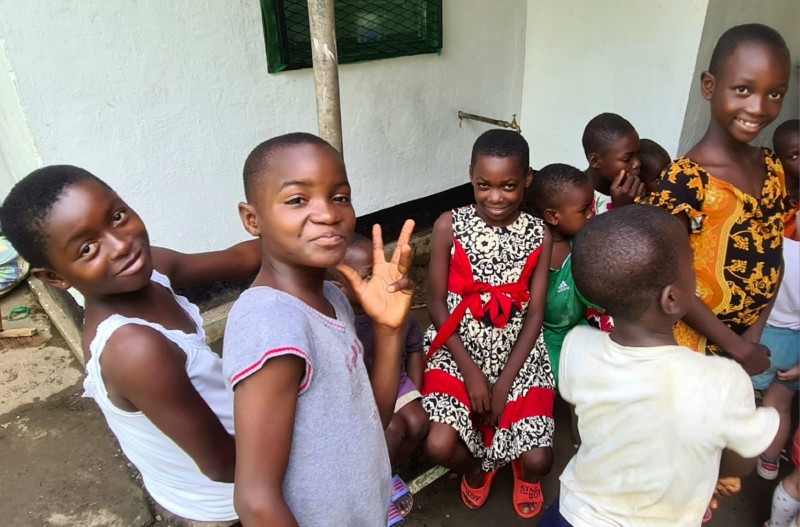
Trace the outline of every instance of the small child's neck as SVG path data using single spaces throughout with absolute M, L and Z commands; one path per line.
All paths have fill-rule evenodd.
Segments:
M 674 322 L 672 323 L 661 320 L 655 323 L 649 323 L 645 320 L 628 320 L 618 317 L 614 317 L 614 330 L 611 335 L 611 339 L 618 344 L 629 347 L 650 347 L 672 345 L 677 345 L 673 333 L 673 328 Z
M 332 308 L 324 295 L 324 289 L 325 269 L 309 268 L 301 268 L 265 260 L 251 287 L 264 286 L 278 290 L 295 297 L 317 310 L 329 316 Z
M 731 158 L 736 160 L 750 155 L 759 148 L 737 140 L 726 130 L 712 122 L 704 135 L 696 145 L 690 150 L 689 154 L 696 152 L 700 153 L 704 151 L 713 151 L 714 157 L 719 158 L 720 151 L 724 152 Z M 724 164 L 724 160 L 720 160 L 719 164 Z
M 611 183 L 604 178 L 598 171 L 591 167 L 589 167 L 583 172 L 588 176 L 594 190 L 603 194 L 610 197 L 610 191 Z

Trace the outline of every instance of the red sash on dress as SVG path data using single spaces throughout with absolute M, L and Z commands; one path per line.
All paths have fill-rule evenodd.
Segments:
M 468 256 L 458 240 L 454 238 L 454 252 L 450 265 L 447 290 L 462 297 L 461 301 L 442 326 L 437 333 L 426 356 L 426 360 L 446 343 L 447 339 L 456 331 L 468 308 L 475 320 L 483 320 L 487 310 L 491 321 L 495 327 L 502 328 L 508 323 L 512 306 L 522 309 L 522 303 L 530 300 L 529 283 L 534 268 L 538 262 L 541 246 L 529 255 L 517 282 L 494 286 L 488 283 L 475 281 Z M 484 305 L 481 300 L 481 295 L 484 291 L 490 293 L 491 297 Z

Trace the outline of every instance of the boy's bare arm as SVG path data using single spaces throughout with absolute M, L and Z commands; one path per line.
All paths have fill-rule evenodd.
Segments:
M 337 268 L 349 282 L 363 309 L 373 322 L 375 343 L 374 350 L 374 360 L 371 375 L 372 388 L 384 428 L 389 424 L 397 394 L 400 370 L 400 358 L 405 339 L 405 322 L 408 315 L 413 294 L 413 285 L 407 277 L 412 261 L 412 251 L 409 244 L 414 225 L 413 221 L 407 220 L 403 227 L 394 252 L 389 262 L 385 258 L 381 230 L 377 224 L 373 228 L 373 255 L 374 263 L 370 279 L 365 281 L 351 267 L 341 264 Z
M 547 293 L 549 265 L 552 249 L 552 238 L 549 229 L 545 229 L 545 233 L 537 263 L 534 269 L 529 282 L 530 299 L 526 316 L 516 342 L 506 364 L 492 389 L 492 411 L 491 424 L 496 425 L 506 404 L 507 398 L 513 382 L 532 350 L 541 332 Z
M 759 374 L 766 370 L 770 365 L 768 348 L 760 344 L 749 342 L 736 333 L 718 319 L 699 297 L 695 297 L 688 313 L 684 316 L 683 321 L 691 327 L 702 334 L 708 339 L 718 345 L 740 363 L 749 375 Z
M 172 440 L 191 457 L 206 476 L 215 481 L 233 482 L 236 458 L 234 438 L 230 436 L 214 413 L 195 389 L 186 373 L 185 366 L 186 356 L 156 331 L 143 326 L 125 326 L 116 331 L 109 341 L 100 359 L 104 379 L 110 394 L 122 398 L 152 421 L 156 427 Z
M 192 254 L 187 254 L 159 247 L 152 247 L 152 253 L 155 269 L 169 277 L 173 287 L 182 288 L 208 284 L 220 281 L 231 280 L 243 281 L 253 278 L 257 273 L 261 264 L 261 247 L 258 239 L 236 244 L 224 250 Z
M 428 289 L 427 300 L 429 313 L 434 326 L 439 331 L 450 315 L 447 304 L 447 286 L 451 256 L 450 252 L 453 245 L 452 218 L 452 213 L 444 213 L 437 220 L 433 229 L 431 256 L 429 267 Z M 487 414 L 491 411 L 490 394 L 490 388 L 485 375 L 475 363 L 464 346 L 456 330 L 447 340 L 445 345 L 461 371 L 470 400 L 470 407 L 476 413 L 482 416 Z
M 234 417 L 236 425 L 236 442 L 237 460 L 234 499 L 235 508 L 243 525 L 255 527 L 276 525 L 294 527 L 298 525 L 281 492 L 291 449 L 299 386 L 305 370 L 305 364 L 299 357 L 288 355 L 271 359 L 257 372 L 237 384 L 234 391 Z

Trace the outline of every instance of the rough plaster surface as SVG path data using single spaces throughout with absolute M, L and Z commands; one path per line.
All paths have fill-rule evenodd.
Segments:
M 754 22 L 766 24 L 778 30 L 786 41 L 791 53 L 792 65 L 790 88 L 784 99 L 781 115 L 772 125 L 763 130 L 755 140 L 755 144 L 771 146 L 772 133 L 777 125 L 786 120 L 800 116 L 800 32 L 797 25 L 800 20 L 800 2 L 795 0 L 787 1 L 774 0 L 757 2 L 741 0 L 710 0 L 695 67 L 685 114 L 683 132 L 680 139 L 679 154 L 685 153 L 703 136 L 707 128 L 710 114 L 708 104 L 700 93 L 700 77 L 702 72 L 707 69 L 713 49 L 718 39 L 728 28 L 740 24 Z
M 536 0 L 529 3 L 527 28 L 522 116 L 522 129 L 530 131 L 533 167 L 555 162 L 565 162 L 584 168 L 586 162 L 581 143 L 582 130 L 591 118 L 602 112 L 616 112 L 631 121 L 642 137 L 649 137 L 659 142 L 673 155 L 677 147 L 708 0 L 676 0 L 656 2 L 601 0 L 590 2 L 566 2 L 558 0 Z
M 259 3 L 250 1 L 180 0 L 169 2 L 142 0 L 137 2 L 5 0 L 0 31 L 11 67 L 16 74 L 19 97 L 43 164 L 70 163 L 83 166 L 108 181 L 145 218 L 153 243 L 183 250 L 211 249 L 247 238 L 236 214 L 236 203 L 242 199 L 241 168 L 246 155 L 258 142 L 282 132 L 316 130 L 316 111 L 311 70 L 267 75 Z M 458 128 L 457 110 L 508 119 L 521 108 L 526 0 L 504 0 L 502 10 L 493 3 L 479 0 L 444 0 L 444 49 L 441 55 L 424 55 L 342 66 L 340 70 L 345 153 L 359 215 L 450 188 L 465 181 L 471 143 L 487 126 L 469 122 Z

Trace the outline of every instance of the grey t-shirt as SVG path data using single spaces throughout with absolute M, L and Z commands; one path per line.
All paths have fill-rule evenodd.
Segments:
M 223 351 L 224 375 L 233 388 L 258 371 L 271 358 L 287 354 L 297 355 L 306 362 L 306 372 L 299 386 L 291 452 L 283 486 L 284 497 L 301 527 L 313 527 L 330 525 L 380 527 L 385 525 L 391 494 L 391 474 L 387 449 L 379 415 L 366 369 L 362 360 L 363 348 L 355 334 L 352 310 L 343 294 L 333 284 L 325 282 L 324 293 L 336 310 L 336 318 L 329 318 L 293 296 L 268 287 L 255 287 L 245 291 L 233 305 L 227 321 Z

